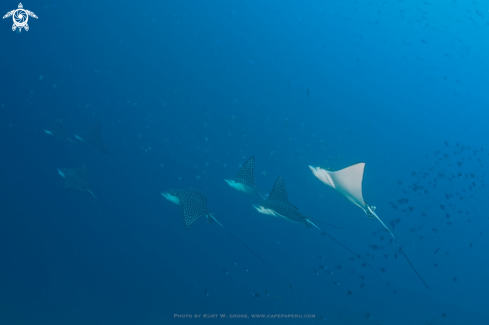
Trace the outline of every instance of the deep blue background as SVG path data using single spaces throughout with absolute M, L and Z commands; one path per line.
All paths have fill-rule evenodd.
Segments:
M 472 150 L 487 146 L 489 6 L 479 1 L 303 1 L 273 0 L 269 1 L 139 1 L 25 2 L 23 7 L 36 13 L 40 19 L 29 18 L 30 31 L 11 32 L 12 18 L 1 20 L 0 155 L 0 324 L 185 324 L 173 314 L 252 313 L 316 314 L 315 320 L 267 320 L 271 323 L 312 323 L 323 319 L 332 324 L 486 324 L 489 320 L 487 306 L 487 210 L 484 167 L 477 163 Z M 223 180 L 234 175 L 244 160 L 255 155 L 257 183 L 267 193 L 278 175 L 284 174 L 291 201 L 308 217 L 346 226 L 342 229 L 323 228 L 361 255 L 369 254 L 378 275 L 349 259 L 352 255 L 314 230 L 257 213 L 250 205 L 257 199 L 232 190 Z M 393 257 L 397 247 L 379 239 L 380 224 L 367 219 L 364 213 L 313 177 L 307 165 L 322 165 L 337 169 L 365 160 L 364 195 L 386 222 L 402 218 L 393 231 L 432 290 L 428 292 L 403 259 Z M 209 226 L 201 218 L 187 231 L 181 219 L 181 208 L 161 198 L 160 191 L 193 186 L 207 194 L 209 208 L 227 228 L 269 262 L 293 288 L 289 287 L 217 225 Z M 42 132 L 61 117 L 71 138 L 100 121 L 106 147 L 123 165 L 83 143 L 92 155 L 69 143 L 64 143 Z M 92 190 L 116 216 L 124 229 L 91 197 L 75 190 L 66 190 L 55 168 L 88 165 Z M 413 181 L 425 186 L 436 176 L 441 185 L 425 194 L 411 189 Z M 439 174 L 473 173 L 478 177 L 475 187 L 471 179 L 441 180 Z M 407 197 L 415 212 L 404 213 L 388 204 Z M 454 158 L 455 142 L 472 147 Z M 0 9 L 5 13 L 17 7 L 17 3 L 3 1 Z M 450 226 L 439 204 L 453 210 Z M 432 154 L 438 150 L 450 155 L 442 161 Z M 444 194 L 470 195 L 458 202 Z M 320 263 L 335 271 L 331 276 L 318 268 Z M 486 163 L 488 151 L 479 152 L 478 157 Z M 383 245 L 383 251 L 371 250 L 370 244 Z M 429 170 L 431 177 L 415 178 Z M 454 162 L 465 158 L 463 168 Z

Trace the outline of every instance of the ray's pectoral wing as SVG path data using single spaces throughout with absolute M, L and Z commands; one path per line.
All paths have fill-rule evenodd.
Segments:
M 191 226 L 190 225 L 200 217 L 209 214 L 207 207 L 207 200 L 204 194 L 198 190 L 192 189 L 188 189 L 180 193 L 179 198 L 183 208 L 183 212 L 184 222 L 187 229 Z
M 191 224 L 197 220 L 202 214 L 199 213 L 189 204 L 182 203 L 183 211 L 183 215 L 185 226 L 188 230 L 190 228 Z
M 282 175 L 280 175 L 277 179 L 273 186 L 271 191 L 268 197 L 268 200 L 284 202 L 285 203 L 289 203 L 288 196 L 285 185 L 284 179 Z
M 3 19 L 7 18 L 12 16 L 15 11 L 16 10 L 13 10 L 9 12 L 3 16 Z
M 252 186 L 256 185 L 255 181 L 254 168 L 254 155 L 247 160 L 236 174 L 236 178 L 241 179 L 242 179 Z
M 101 122 L 99 121 L 96 123 L 87 131 L 80 137 L 79 137 L 75 135 L 79 140 L 84 141 L 88 143 L 92 146 L 98 149 L 104 154 L 108 154 L 108 150 L 106 148 L 102 137 L 101 130 Z
M 365 163 L 359 163 L 337 171 L 330 171 L 317 167 L 318 168 L 310 167 L 316 177 L 343 195 L 350 201 L 361 208 L 365 211 L 367 210 L 367 206 L 363 198 L 362 191 L 362 185 Z
M 89 184 L 88 173 L 85 165 L 76 168 L 70 169 L 66 169 L 65 174 L 64 172 L 65 178 L 65 188 L 69 188 L 76 189 L 81 191 L 85 191 L 89 190 Z

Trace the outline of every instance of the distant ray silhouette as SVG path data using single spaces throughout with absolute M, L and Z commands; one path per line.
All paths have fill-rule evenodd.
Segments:
M 374 211 L 375 207 L 371 206 L 364 201 L 362 191 L 362 185 L 365 163 L 361 162 L 337 171 L 329 171 L 319 167 L 308 166 L 310 169 L 317 178 L 324 183 L 343 195 L 351 202 L 362 209 L 366 214 L 369 219 L 377 219 L 385 229 L 389 232 L 400 251 L 404 256 L 411 267 L 418 277 L 429 290 L 432 290 L 430 288 L 414 267 L 409 259 L 404 252 L 402 245 L 400 245 L 393 233 L 376 214 Z
M 46 134 L 54 136 L 59 140 L 64 142 L 68 142 L 76 145 L 83 150 L 94 157 L 98 159 L 95 155 L 82 146 L 78 143 L 69 138 L 65 129 L 62 118 L 60 118 L 56 120 L 54 125 L 49 129 L 43 129 L 43 130 Z
M 253 194 L 257 195 L 263 199 L 266 199 L 267 195 L 261 191 L 256 184 L 254 168 L 255 169 L 254 155 L 244 163 L 235 176 L 229 179 L 225 179 L 229 186 L 235 189 L 249 194 Z
M 126 229 L 120 224 L 118 219 L 114 215 L 106 206 L 91 190 L 89 186 L 89 179 L 87 169 L 85 165 L 83 165 L 78 167 L 70 169 L 66 168 L 57 168 L 59 175 L 63 177 L 65 181 L 65 189 L 74 189 L 79 190 L 83 192 L 89 193 L 92 197 L 100 203 L 100 204 L 107 212 L 126 233 L 127 234 L 132 237 L 131 235 L 127 233 Z
M 76 135 L 76 138 L 80 140 L 84 141 L 88 143 L 95 148 L 99 150 L 104 154 L 108 154 L 109 153 L 107 149 L 106 148 L 101 135 L 101 122 L 96 122 L 89 130 L 85 132 L 80 136 Z
M 110 156 L 118 163 L 128 171 L 132 173 L 132 172 L 106 148 L 101 134 L 101 122 L 99 121 L 92 126 L 89 130 L 85 132 L 80 135 L 75 135 L 75 138 L 81 141 L 83 141 L 89 144 L 100 151 L 105 155 L 107 154 Z
M 245 244 L 226 228 L 216 219 L 213 213 L 209 212 L 207 205 L 207 199 L 203 193 L 198 190 L 191 188 L 187 189 L 183 189 L 171 190 L 165 193 L 161 193 L 166 199 L 176 204 L 182 205 L 183 211 L 183 218 L 186 229 L 189 229 L 193 222 L 195 222 L 200 216 L 205 216 L 209 225 L 214 221 L 218 224 L 240 243 L 242 245 L 253 254 L 271 270 L 280 277 L 279 273 L 276 271 L 265 261 Z
M 308 229 L 313 227 L 321 231 L 322 235 L 328 237 L 357 257 L 363 259 L 368 266 L 375 272 L 375 271 L 365 259 L 360 255 L 356 253 L 346 246 L 331 236 L 312 222 L 312 220 L 300 212 L 298 208 L 289 201 L 283 176 L 281 174 L 277 179 L 267 199 L 257 204 L 253 204 L 253 207 L 260 213 L 267 215 L 271 215 L 304 224 Z
M 56 120 L 54 125 L 49 129 L 43 129 L 43 131 L 47 134 L 52 135 L 59 139 L 59 140 L 66 141 L 70 141 L 68 142 L 74 143 L 74 141 L 68 137 L 63 122 L 63 120 L 64 119 L 60 118 Z

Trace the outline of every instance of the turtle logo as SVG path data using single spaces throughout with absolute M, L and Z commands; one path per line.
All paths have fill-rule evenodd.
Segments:
M 18 29 L 19 34 L 20 33 L 23 27 L 27 32 L 29 29 L 29 25 L 27 24 L 28 20 L 28 16 L 38 19 L 38 16 L 33 13 L 33 12 L 23 9 L 23 7 L 22 3 L 19 3 L 18 8 L 9 12 L 3 16 L 3 19 L 13 16 L 13 20 L 12 31 L 16 31 L 17 27 Z

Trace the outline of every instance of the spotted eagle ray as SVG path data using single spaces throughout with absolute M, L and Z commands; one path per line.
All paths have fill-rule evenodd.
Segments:
M 375 207 L 368 204 L 363 198 L 362 189 L 362 185 L 365 163 L 361 162 L 337 171 L 330 171 L 317 167 L 309 166 L 314 175 L 321 181 L 343 195 L 351 202 L 362 209 L 370 220 L 377 219 L 381 224 L 390 234 L 397 245 L 400 251 L 404 256 L 418 277 L 429 290 L 432 290 L 430 288 L 414 267 L 409 259 L 406 255 L 403 249 L 392 232 L 377 215 L 375 212 Z
M 43 129 L 43 130 L 46 134 L 55 136 L 57 138 L 62 141 L 67 141 L 72 143 L 76 143 L 70 138 L 69 138 L 67 134 L 63 123 L 63 119 L 61 118 L 60 118 L 55 121 L 55 122 L 53 126 L 49 129 Z
M 89 181 L 87 167 L 83 165 L 78 167 L 70 169 L 68 168 L 58 168 L 57 170 L 60 176 L 64 178 L 65 182 L 65 189 L 76 189 L 90 194 L 93 199 L 97 200 L 100 204 L 107 212 L 128 235 L 132 237 L 125 229 L 119 222 L 119 221 L 100 199 L 92 192 L 89 186 Z
M 97 122 L 87 131 L 82 133 L 81 135 L 76 135 L 75 133 L 75 136 L 78 140 L 86 142 L 103 153 L 104 154 L 108 154 L 109 152 L 105 146 L 101 134 L 101 122 Z
M 86 142 L 103 153 L 104 155 L 108 154 L 116 161 L 127 170 L 132 173 L 129 169 L 116 158 L 106 147 L 103 140 L 101 133 L 101 122 L 99 121 L 92 126 L 88 131 L 84 132 L 80 135 L 75 134 L 75 138 L 81 141 Z
M 182 205 L 183 211 L 183 218 L 185 226 L 187 229 L 200 217 L 205 216 L 209 226 L 214 221 L 218 224 L 240 243 L 242 245 L 259 259 L 271 270 L 280 277 L 279 273 L 276 271 L 266 262 L 225 227 L 216 219 L 213 213 L 209 212 L 207 205 L 207 199 L 205 195 L 198 190 L 191 188 L 187 189 L 183 189 L 171 190 L 167 192 L 161 192 L 161 195 L 171 202 L 177 204 Z
M 255 164 L 254 155 L 244 163 L 235 176 L 229 179 L 225 179 L 229 186 L 239 191 L 254 195 L 257 195 L 263 199 L 266 199 L 267 195 L 262 192 L 258 187 L 256 183 L 255 176 Z
M 363 259 L 368 266 L 375 272 L 375 271 L 362 256 L 354 252 L 320 228 L 309 218 L 300 212 L 298 208 L 289 201 L 283 176 L 281 174 L 275 182 L 269 195 L 268 198 L 257 204 L 253 204 L 253 207 L 260 213 L 282 218 L 304 224 L 308 229 L 313 227 L 321 231 L 322 235 L 330 238 L 357 257 Z
M 43 129 L 43 130 L 46 134 L 54 136 L 59 140 L 65 142 L 69 142 L 76 145 L 83 150 L 91 155 L 95 157 L 94 154 L 89 151 L 78 143 L 74 141 L 69 137 L 68 136 L 63 123 L 63 120 L 64 119 L 60 118 L 56 120 L 54 125 L 49 129 Z

